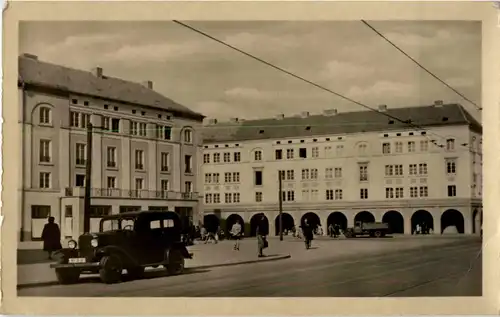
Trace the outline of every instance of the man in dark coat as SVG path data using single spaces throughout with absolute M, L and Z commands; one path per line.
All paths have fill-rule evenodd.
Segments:
M 305 219 L 302 228 L 303 234 L 305 239 L 306 249 L 309 249 L 311 246 L 311 242 L 313 239 L 313 227 L 309 224 L 308 219 Z
M 266 236 L 268 235 L 268 231 L 266 218 L 263 214 L 258 221 L 256 229 L 256 233 L 258 245 L 258 257 L 264 257 L 263 252 L 263 248 L 267 248 L 267 244 L 268 244 Z
M 61 233 L 58 225 L 54 222 L 56 218 L 52 217 L 48 217 L 48 223 L 46 223 L 42 232 L 43 248 L 44 251 L 48 252 L 48 259 L 52 259 L 52 252 L 62 249 L 61 240 Z

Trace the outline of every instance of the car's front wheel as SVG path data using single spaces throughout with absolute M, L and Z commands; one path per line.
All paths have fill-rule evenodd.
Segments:
M 99 271 L 99 274 L 102 281 L 107 284 L 117 283 L 121 280 L 123 268 L 121 260 L 118 256 L 114 255 L 108 255 L 110 256 L 105 256 L 100 260 L 101 267 Z
M 178 250 L 170 250 L 166 252 L 168 252 L 167 259 L 167 263 L 166 268 L 169 275 L 176 275 L 180 274 L 184 271 L 185 261 L 184 257 L 180 251 Z

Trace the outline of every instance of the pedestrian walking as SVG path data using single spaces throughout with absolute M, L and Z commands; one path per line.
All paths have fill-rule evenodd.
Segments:
M 258 257 L 264 257 L 263 250 L 268 247 L 268 242 L 266 237 L 268 233 L 268 230 L 265 219 L 266 220 L 264 215 L 262 215 L 262 216 L 259 220 L 256 230 L 257 239 L 258 253 Z
M 239 220 L 236 220 L 236 221 L 233 225 L 230 233 L 234 240 L 235 240 L 234 249 L 235 250 L 239 250 L 240 248 L 240 241 L 242 237 L 242 228 L 240 223 Z
M 334 227 L 334 237 L 337 238 L 340 236 L 340 226 L 337 224 L 335 224 Z
M 55 222 L 55 217 L 48 217 L 48 223 L 44 225 L 43 232 L 42 230 L 43 250 L 48 252 L 48 259 L 52 259 L 53 252 L 57 251 L 62 249 L 61 240 L 61 233 L 59 227 Z
M 327 232 L 328 230 L 328 235 L 331 237 L 333 237 L 335 233 L 334 230 L 334 226 L 331 222 L 328 226 Z
M 306 249 L 308 249 L 311 247 L 311 243 L 313 239 L 313 228 L 309 223 L 307 218 L 306 220 L 305 218 L 304 223 L 302 226 L 302 230 L 304 237 L 305 241 Z

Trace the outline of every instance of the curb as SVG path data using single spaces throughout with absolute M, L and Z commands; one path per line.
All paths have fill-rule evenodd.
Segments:
M 189 270 L 196 270 L 212 268 L 225 267 L 241 265 L 249 264 L 266 262 L 270 262 L 287 259 L 291 258 L 291 255 L 287 254 L 289 255 L 284 255 L 270 256 L 259 259 L 243 261 L 218 264 L 206 265 L 187 267 L 184 269 Z M 20 284 L 17 285 L 17 289 L 31 288 L 48 286 L 59 285 L 58 281 L 48 281 L 46 282 L 40 282 Z

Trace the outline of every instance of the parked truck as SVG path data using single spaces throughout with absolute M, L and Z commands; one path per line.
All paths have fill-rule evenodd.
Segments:
M 355 223 L 354 227 L 348 228 L 344 231 L 345 237 L 350 238 L 354 238 L 358 236 L 365 236 L 367 235 L 371 237 L 383 237 L 389 233 L 390 229 L 388 224 L 383 222 L 361 222 L 359 221 Z

